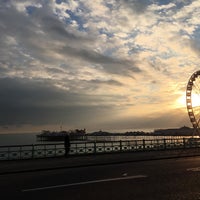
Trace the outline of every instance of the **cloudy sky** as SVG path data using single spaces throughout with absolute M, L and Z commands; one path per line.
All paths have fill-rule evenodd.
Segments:
M 185 105 L 185 90 L 188 79 L 194 71 L 199 70 L 200 56 L 200 0 L 194 0 L 105 0 L 29 0 L 0 0 L 0 7 L 0 125 L 0 132 L 40 131 L 42 129 L 59 130 L 61 124 L 63 129 L 86 128 L 88 132 L 101 129 L 110 131 L 137 130 L 151 130 L 159 128 L 170 128 L 190 125 Z

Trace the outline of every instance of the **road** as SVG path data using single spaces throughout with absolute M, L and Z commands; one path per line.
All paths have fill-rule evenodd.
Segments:
M 200 157 L 189 157 L 191 158 L 168 159 L 148 161 L 134 162 L 119 164 L 84 167 L 71 168 L 43 171 L 21 173 L 2 175 L 0 177 L 1 200 L 14 199 L 27 200 L 31 199 L 66 200 L 122 200 L 120 199 L 129 200 L 196 200 L 200 199 Z

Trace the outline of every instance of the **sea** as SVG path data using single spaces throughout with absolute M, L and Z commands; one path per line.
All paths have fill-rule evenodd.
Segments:
M 7 145 L 5 146 L 16 145 L 30 145 L 40 143 L 42 143 L 37 141 L 36 135 L 40 133 L 17 133 L 15 134 L 0 134 L 0 146 L 4 146 Z

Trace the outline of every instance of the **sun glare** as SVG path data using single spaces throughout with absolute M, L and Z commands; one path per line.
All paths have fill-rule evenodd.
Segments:
M 200 106 L 200 95 L 198 94 L 194 94 L 196 93 L 192 94 L 192 105 L 193 107 L 197 107 Z
M 176 107 L 181 108 L 182 107 L 186 107 L 186 98 L 184 94 L 183 95 L 179 97 L 176 101 Z
M 180 107 L 178 108 L 182 107 L 186 107 L 186 97 L 184 93 L 183 95 L 178 98 L 176 102 L 176 107 Z M 196 107 L 200 106 L 200 95 L 198 94 L 194 94 L 196 93 L 192 94 L 192 107 Z

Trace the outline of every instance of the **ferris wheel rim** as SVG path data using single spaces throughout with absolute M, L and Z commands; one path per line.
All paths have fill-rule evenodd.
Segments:
M 194 113 L 194 108 L 192 104 L 192 91 L 194 84 L 195 80 L 199 77 L 200 77 L 200 70 L 198 70 L 193 73 L 189 79 L 188 84 L 187 82 L 186 93 L 186 105 L 188 113 L 189 119 L 190 117 L 190 122 L 191 122 L 194 129 L 199 135 L 200 133 L 200 116 L 198 120 Z

